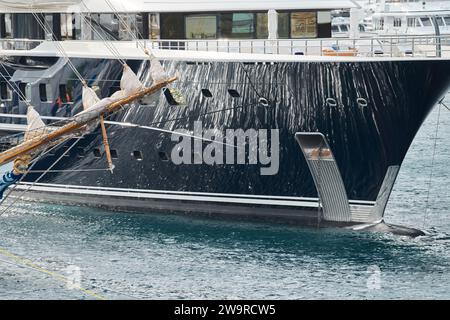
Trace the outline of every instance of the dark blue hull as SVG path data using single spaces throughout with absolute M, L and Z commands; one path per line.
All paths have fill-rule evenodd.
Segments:
M 202 193 L 228 195 L 233 198 L 258 196 L 258 199 L 300 200 L 304 198 L 317 198 L 316 188 L 303 155 L 294 137 L 296 132 L 322 132 L 327 139 L 338 164 L 350 201 L 375 201 L 389 166 L 400 166 L 418 130 L 432 108 L 445 93 L 450 83 L 450 60 L 416 60 L 408 59 L 388 61 L 245 63 L 235 62 L 205 62 L 167 61 L 163 64 L 169 72 L 178 72 L 181 80 L 174 85 L 186 99 L 186 106 L 171 106 L 163 93 L 155 95 L 142 106 L 137 104 L 112 116 L 111 120 L 128 122 L 170 130 L 183 129 L 194 130 L 194 121 L 202 121 L 204 129 L 279 129 L 280 153 L 279 172 L 274 175 L 262 176 L 259 165 L 175 165 L 168 159 L 176 142 L 171 141 L 170 134 L 136 128 L 128 128 L 112 125 L 108 129 L 110 144 L 116 155 L 114 174 L 104 171 L 79 172 L 69 170 L 104 169 L 107 165 L 104 153 L 97 154 L 103 140 L 98 132 L 85 136 L 69 154 L 52 169 L 70 171 L 48 173 L 39 183 L 86 187 L 151 190 L 161 194 L 167 191 L 199 197 Z M 102 97 L 110 94 L 118 84 L 121 74 L 121 67 L 117 61 L 74 59 L 82 74 L 101 87 Z M 56 107 L 54 103 L 41 103 L 37 96 L 32 101 L 42 116 L 69 116 L 81 111 L 81 83 L 69 81 L 73 86 L 74 103 Z M 59 157 L 70 142 L 42 160 L 33 170 L 45 169 Z M 7 113 L 25 113 L 25 104 L 16 100 L 5 104 Z M 52 77 L 51 83 L 65 83 L 73 76 L 66 67 Z M 148 67 L 148 62 L 133 61 L 129 63 L 144 80 Z M 39 78 L 40 70 L 16 72 L 17 78 Z M 170 205 L 161 206 L 154 201 L 140 207 L 150 211 L 155 208 L 170 211 Z M 178 202 L 173 211 L 195 211 L 195 207 L 184 210 L 175 196 L 163 202 Z M 271 206 L 249 203 L 249 207 L 257 211 Z M 218 212 L 226 203 L 210 206 L 211 213 Z M 31 182 L 38 177 L 37 173 L 28 175 L 26 181 Z M 202 89 L 208 89 L 213 97 L 202 95 Z M 70 202 L 70 193 L 61 198 L 62 202 Z M 230 96 L 229 89 L 235 90 L 240 97 Z M 15 63 L 11 70 L 23 69 Z M 310 207 L 313 217 L 318 207 Z M 38 87 L 41 79 L 32 85 Z M 11 121 L 2 117 L 2 122 Z M 190 199 L 182 199 L 186 204 Z

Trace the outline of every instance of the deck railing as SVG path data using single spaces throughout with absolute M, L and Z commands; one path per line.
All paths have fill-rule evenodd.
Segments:
M 439 56 L 450 57 L 450 35 L 436 36 L 427 36 L 421 35 L 409 36 L 388 36 L 368 38 L 359 38 L 355 39 L 345 38 L 313 39 L 288 39 L 266 40 L 262 39 L 242 40 L 229 40 L 225 39 L 215 40 L 146 40 L 145 45 L 150 49 L 183 50 L 218 52 L 260 54 L 298 55 L 319 56 L 349 56 L 372 57 L 435 57 Z M 32 50 L 41 44 L 44 40 L 12 39 L 0 39 L 0 49 L 7 50 Z
M 148 48 L 156 49 L 179 50 L 206 51 L 238 53 L 257 54 L 272 54 L 295 55 L 322 56 L 351 56 L 374 57 L 403 57 L 407 56 L 418 57 L 425 57 L 450 56 L 450 35 L 444 36 L 400 36 L 352 39 L 346 38 L 314 39 L 292 39 L 260 40 L 256 39 L 250 40 L 169 40 L 147 41 L 146 43 Z

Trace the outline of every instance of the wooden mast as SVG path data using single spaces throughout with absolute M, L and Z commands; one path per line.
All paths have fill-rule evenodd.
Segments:
M 105 151 L 107 157 L 108 167 L 112 174 L 114 167 L 112 160 L 109 144 L 106 130 L 104 120 L 103 114 L 101 117 L 100 115 L 100 123 L 102 134 Z
M 82 128 L 87 124 L 98 119 L 98 114 L 96 116 L 85 120 L 81 119 L 82 121 L 75 116 L 72 121 L 58 129 L 49 133 L 24 142 L 19 145 L 8 150 L 0 154 L 0 166 L 13 160 L 18 157 L 29 154 L 35 150 L 46 145 L 53 143 L 64 136 Z M 130 103 L 147 95 L 152 94 L 178 79 L 175 76 L 165 81 L 160 82 L 148 88 L 142 90 L 135 94 L 106 106 L 100 115 L 102 116 L 109 113 L 116 111 L 127 104 Z

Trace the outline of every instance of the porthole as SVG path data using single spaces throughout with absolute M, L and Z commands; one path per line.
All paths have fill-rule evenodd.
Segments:
M 259 101 L 260 106 L 264 107 L 268 107 L 269 105 L 269 101 L 265 98 L 261 97 L 260 96 Z
M 362 98 L 358 98 L 357 101 L 358 105 L 362 108 L 367 107 L 368 105 L 368 103 L 366 99 Z
M 337 99 L 331 98 L 327 98 L 326 100 L 326 104 L 330 107 L 336 107 L 338 104 L 336 100 Z

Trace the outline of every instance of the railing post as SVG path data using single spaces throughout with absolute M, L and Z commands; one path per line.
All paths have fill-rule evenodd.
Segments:
M 415 39 L 413 36 L 412 41 L 412 55 L 414 58 L 415 54 Z
M 390 45 L 390 57 L 393 57 L 393 38 L 391 38 Z
M 375 39 L 371 38 L 371 45 L 370 56 L 373 57 L 374 55 L 374 40 Z

